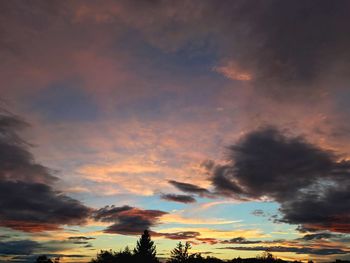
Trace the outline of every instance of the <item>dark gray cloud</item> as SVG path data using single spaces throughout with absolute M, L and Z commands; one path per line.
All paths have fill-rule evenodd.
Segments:
M 35 162 L 35 159 L 29 150 L 30 145 L 20 138 L 18 134 L 20 130 L 28 125 L 19 118 L 3 111 L 0 114 L 0 226 L 31 232 L 58 229 L 62 224 L 73 225 L 77 225 L 82 224 L 92 211 L 78 201 L 67 196 L 60 192 L 53 189 L 52 185 L 57 179 L 48 168 Z
M 269 243 L 281 242 L 278 240 L 270 241 L 252 240 L 248 240 L 243 237 L 238 237 L 227 240 L 223 240 L 214 238 L 201 238 L 199 237 L 195 239 L 203 243 L 212 244 L 210 245 L 221 244 L 246 244 L 244 245 L 250 244 Z
M 278 221 L 289 223 L 306 225 L 311 230 L 320 230 L 324 229 L 337 232 L 350 233 L 350 213 L 349 209 L 350 201 L 349 187 L 349 183 L 346 182 L 342 185 L 334 186 L 330 186 L 320 192 L 305 193 L 301 193 L 297 200 L 291 200 L 281 203 L 280 211 L 284 216 Z
M 196 199 L 193 197 L 189 195 L 185 195 L 171 194 L 162 194 L 161 197 L 164 200 L 176 202 L 185 203 L 192 203 L 196 202 Z
M 350 19 L 346 10 L 350 7 L 350 3 L 346 1 L 333 2 L 325 1 L 290 1 L 282 2 L 274 0 L 266 1 L 257 0 L 249 2 L 245 1 L 239 1 L 234 4 L 222 4 L 220 13 L 226 16 L 233 14 L 231 19 L 233 27 L 232 34 L 233 58 L 247 68 L 251 68 L 255 75 L 255 82 L 259 88 L 282 97 L 304 94 L 316 89 L 321 89 L 315 83 L 319 81 L 325 72 L 335 70 L 338 77 L 344 78 L 348 72 L 349 63 L 344 63 L 344 59 L 349 61 L 350 55 L 349 43 L 350 44 L 349 30 L 345 25 L 349 23 Z
M 33 232 L 40 231 L 58 229 L 62 224 L 75 225 L 83 224 L 90 213 L 90 209 L 81 204 L 80 202 L 62 194 L 62 193 L 53 191 L 49 185 L 35 183 L 13 182 L 2 181 L 0 184 L 0 225 L 23 231 Z
M 307 234 L 305 235 L 301 238 L 299 240 L 309 241 L 312 240 L 319 240 L 324 239 L 337 238 L 342 236 L 342 235 L 330 233 L 314 233 L 312 234 Z
M 52 172 L 46 167 L 35 162 L 34 157 L 29 150 L 29 144 L 19 137 L 18 132 L 29 125 L 18 117 L 10 114 L 6 114 L 0 110 L 0 181 L 18 181 L 31 182 L 50 184 L 58 179 L 50 173 Z
M 134 208 L 126 205 L 121 207 L 116 207 L 112 205 L 113 206 L 106 206 L 102 208 L 101 208 L 94 212 L 93 217 L 96 220 L 104 222 L 111 222 L 115 221 L 119 219 L 119 215 L 123 212 L 132 210 Z
M 75 243 L 70 240 L 66 241 L 60 241 L 50 240 L 52 241 L 39 242 L 31 240 L 18 240 L 0 241 L 0 255 L 19 256 L 32 256 L 36 254 L 43 253 L 52 256 L 59 254 L 56 253 L 68 248 L 72 248 Z
M 73 237 L 69 237 L 68 240 L 75 241 L 84 241 L 92 240 L 96 239 L 93 237 L 77 236 L 71 236 Z
M 192 184 L 180 182 L 172 180 L 171 180 L 168 182 L 178 189 L 182 191 L 187 193 L 196 194 L 203 197 L 211 197 L 212 195 L 209 190 L 206 189 Z
M 149 229 L 158 224 L 159 218 L 167 213 L 162 211 L 156 210 L 145 210 L 129 206 L 123 206 L 119 207 L 111 206 L 107 206 L 94 212 L 93 217 L 96 220 L 114 223 L 107 227 L 104 231 L 108 233 L 112 233 L 126 235 L 139 235 L 146 229 L 150 230 L 152 236 L 163 237 L 168 239 L 179 240 L 183 240 L 195 238 L 200 236 L 200 232 L 190 231 L 173 232 L 165 233 L 156 232 Z
M 228 154 L 229 164 L 216 166 L 212 180 L 217 192 L 226 195 L 231 195 L 238 198 L 257 199 L 269 198 L 280 203 L 280 211 L 283 217 L 275 220 L 288 223 L 301 225 L 309 230 L 323 229 L 340 232 L 350 232 L 350 194 L 348 190 L 350 185 L 349 161 L 339 161 L 339 157 L 332 152 L 320 148 L 307 142 L 302 137 L 288 137 L 272 127 L 267 127 L 248 133 L 236 144 L 228 147 Z
M 220 165 L 216 166 L 213 172 L 216 175 L 212 177 L 213 184 L 219 191 L 221 195 L 225 195 L 230 196 L 235 195 L 236 200 L 237 199 L 245 199 L 242 197 L 243 191 L 243 189 L 234 181 L 229 179 L 231 174 L 232 174 L 232 167 L 225 165 Z
M 236 237 L 238 238 L 233 238 L 229 240 L 225 240 L 220 243 L 227 244 L 255 244 L 263 242 L 259 240 L 248 240 L 243 237 Z
M 72 236 L 74 237 L 69 237 L 67 240 L 67 241 L 72 243 L 76 245 L 83 245 L 84 248 L 88 248 L 93 247 L 92 245 L 89 241 L 96 239 L 92 237 L 78 236 Z
M 348 254 L 350 251 L 336 248 L 321 248 L 303 247 L 299 247 L 279 246 L 257 246 L 253 247 L 231 247 L 219 248 L 222 249 L 228 249 L 246 251 L 259 251 L 280 252 L 293 252 L 297 254 L 303 254 L 324 255 L 344 254 Z
M 120 27 L 121 25 L 141 33 L 145 40 L 155 46 L 171 51 L 177 50 L 191 46 L 203 46 L 215 47 L 215 56 L 224 61 L 233 61 L 241 69 L 252 73 L 253 80 L 258 88 L 269 94 L 273 94 L 288 98 L 320 89 L 333 89 L 340 85 L 328 85 L 332 82 L 338 84 L 340 80 L 349 80 L 350 42 L 350 30 L 347 26 L 350 22 L 348 14 L 350 4 L 347 0 L 331 1 L 324 0 L 314 1 L 294 1 L 290 0 L 281 2 L 277 0 L 229 1 L 201 0 L 191 1 L 146 1 L 141 4 L 133 1 L 119 1 L 115 3 L 106 2 L 97 9 L 95 0 L 85 4 L 90 13 L 85 15 L 83 20 L 91 27 L 96 16 L 103 14 L 110 18 L 104 22 Z M 3 57 L 12 62 L 10 58 L 20 56 L 32 57 L 31 51 L 39 51 L 32 46 L 37 43 L 34 37 L 38 34 L 46 36 L 48 29 L 56 27 L 59 20 L 67 28 L 67 37 L 72 35 L 82 28 L 74 26 L 70 23 L 81 6 L 80 3 L 71 3 L 59 1 L 49 5 L 38 2 L 34 4 L 19 4 L 16 0 L 1 4 L 2 15 L 7 26 L 2 28 L 0 45 Z M 116 14 L 112 10 L 117 6 L 120 11 Z M 324 85 L 316 85 L 321 79 L 324 81 Z M 146 11 L 151 16 L 143 16 Z M 31 40 L 33 45 L 25 45 Z M 34 14 L 40 14 L 41 20 Z M 317 91 L 312 94 L 320 95 Z M 84 33 L 81 38 L 87 37 Z M 74 44 L 77 40 L 73 37 Z
M 307 143 L 300 138 L 288 138 L 274 128 L 264 128 L 248 134 L 240 141 L 236 144 L 229 147 L 228 156 L 232 163 L 232 165 L 218 167 L 215 172 L 214 183 L 219 189 L 224 188 L 217 182 L 222 180 L 229 185 L 239 185 L 238 190 L 234 187 L 225 186 L 224 190 L 229 189 L 236 193 L 254 197 L 268 196 L 279 200 L 290 199 L 295 193 L 295 191 L 309 185 L 313 184 L 315 180 L 329 177 L 335 167 L 335 156 L 331 153 L 320 149 L 312 145 Z
M 183 240 L 195 238 L 201 235 L 199 234 L 201 233 L 194 231 L 183 231 L 183 232 L 165 233 L 157 233 L 157 234 L 162 236 L 168 239 L 179 240 Z
M 350 43 L 350 30 L 347 26 L 350 22 L 348 11 L 350 4 L 347 0 L 333 1 L 281 1 L 276 0 L 230 1 L 199 1 L 183 1 L 169 2 L 165 1 L 148 2 L 141 5 L 132 3 L 128 1 L 122 2 L 121 7 L 125 14 L 123 18 L 129 26 L 138 28 L 145 36 L 148 41 L 157 46 L 169 50 L 177 50 L 190 45 L 206 44 L 217 48 L 217 56 L 225 62 L 231 61 L 242 71 L 251 73 L 257 90 L 261 90 L 264 95 L 270 95 L 289 100 L 293 97 L 303 98 L 299 95 L 312 94 L 316 97 L 322 95 L 319 91 L 341 87 L 343 85 L 331 85 L 342 83 L 346 86 L 349 79 Z M 142 19 L 142 14 L 146 10 L 152 13 L 152 18 Z M 169 9 L 172 15 L 167 15 Z
M 267 216 L 265 212 L 264 211 L 260 209 L 255 209 L 257 210 L 254 210 L 250 213 L 256 216 L 266 217 Z
M 167 213 L 163 211 L 157 210 L 145 210 L 133 207 L 127 206 L 118 207 L 112 206 L 107 206 L 94 212 L 93 217 L 96 221 L 97 220 L 104 222 L 109 222 L 114 223 L 104 230 L 104 231 L 108 233 L 113 233 L 125 235 L 138 235 L 147 229 L 157 224 L 159 218 Z
M 37 249 L 41 248 L 41 247 L 40 243 L 30 240 L 17 240 L 19 241 L 14 241 L 0 242 L 0 254 L 3 255 L 29 255 L 34 253 Z

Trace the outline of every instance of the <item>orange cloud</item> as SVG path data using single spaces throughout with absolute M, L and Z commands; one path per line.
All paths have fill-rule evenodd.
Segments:
M 226 65 L 214 67 L 213 70 L 223 75 L 228 78 L 233 80 L 248 81 L 252 79 L 252 75 L 249 73 L 239 68 L 236 63 L 235 63 L 231 61 L 226 64 Z
M 239 236 L 247 238 L 258 238 L 267 237 L 269 236 L 264 234 L 258 229 L 251 229 L 243 230 L 245 229 L 229 230 L 221 230 L 205 228 L 189 228 L 183 227 L 185 228 L 168 228 L 164 229 L 164 228 L 156 232 L 163 233 L 168 233 L 186 231 L 190 231 L 199 232 L 200 234 L 200 238 L 208 238 L 227 239 Z

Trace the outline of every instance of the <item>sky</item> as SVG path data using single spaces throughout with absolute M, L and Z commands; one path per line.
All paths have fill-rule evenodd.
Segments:
M 283 259 L 325 261 L 350 258 L 350 122 L 350 28 L 350 1 L 307 0 L 303 1 L 254 0 L 104 1 L 40 1 L 1 0 L 0 13 L 0 262 L 32 262 L 37 255 L 61 256 L 62 262 L 86 262 L 101 249 L 121 250 L 127 245 L 132 248 L 144 229 L 149 229 L 156 244 L 159 257 L 167 257 L 178 241 L 191 241 L 192 251 L 225 259 L 236 257 L 254 257 L 266 250 Z

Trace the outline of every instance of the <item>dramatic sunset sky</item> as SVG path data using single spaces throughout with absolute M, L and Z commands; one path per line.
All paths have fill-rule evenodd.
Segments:
M 0 0 L 0 261 L 31 262 L 39 254 L 62 256 L 62 262 L 86 262 L 101 249 L 120 249 L 127 245 L 132 248 L 143 229 L 150 229 L 160 257 L 166 257 L 178 241 L 191 241 L 192 251 L 221 258 L 254 257 L 267 249 L 280 258 L 323 261 L 350 258 L 350 1 L 208 0 L 174 1 L 34 1 Z

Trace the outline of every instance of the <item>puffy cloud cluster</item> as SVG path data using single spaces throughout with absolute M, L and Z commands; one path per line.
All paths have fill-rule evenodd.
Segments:
M 126 206 L 115 207 L 117 206 L 106 206 L 102 208 L 95 211 L 92 216 L 95 220 L 103 222 L 112 223 L 111 225 L 107 227 L 104 231 L 108 233 L 126 235 L 140 235 L 145 229 L 149 230 L 152 236 L 175 240 L 181 240 L 194 239 L 198 238 L 201 234 L 197 231 L 189 231 L 167 232 L 157 232 L 151 229 L 151 227 L 154 227 L 161 223 L 160 218 L 168 213 L 163 211 L 157 210 L 146 210 L 138 208 L 125 205 Z
M 127 206 L 118 207 L 112 206 L 107 206 L 94 212 L 93 217 L 96 220 L 104 222 L 109 222 L 114 223 L 108 227 L 104 232 L 110 233 L 114 233 L 126 235 L 138 235 L 146 229 L 157 224 L 159 218 L 168 213 L 158 210 L 145 210 L 133 207 Z
M 48 168 L 36 162 L 29 149 L 29 144 L 22 140 L 18 134 L 19 130 L 28 125 L 19 118 L 5 112 L 0 112 L 0 226 L 30 232 L 59 229 L 62 225 L 76 225 L 83 224 L 90 213 L 91 209 L 82 204 L 78 201 L 58 191 L 54 190 L 53 184 L 57 179 Z
M 334 153 L 307 142 L 303 138 L 287 136 L 275 128 L 269 127 L 258 129 L 247 134 L 237 143 L 229 147 L 228 152 L 229 163 L 225 165 L 218 165 L 212 168 L 213 173 L 212 182 L 218 193 L 233 196 L 237 198 L 258 199 L 262 200 L 267 199 L 276 201 L 281 205 L 280 210 L 282 217 L 279 221 L 301 225 L 309 230 L 327 230 L 350 233 L 350 196 L 348 190 L 350 186 L 350 175 L 349 171 L 350 165 L 347 160 L 342 160 Z

